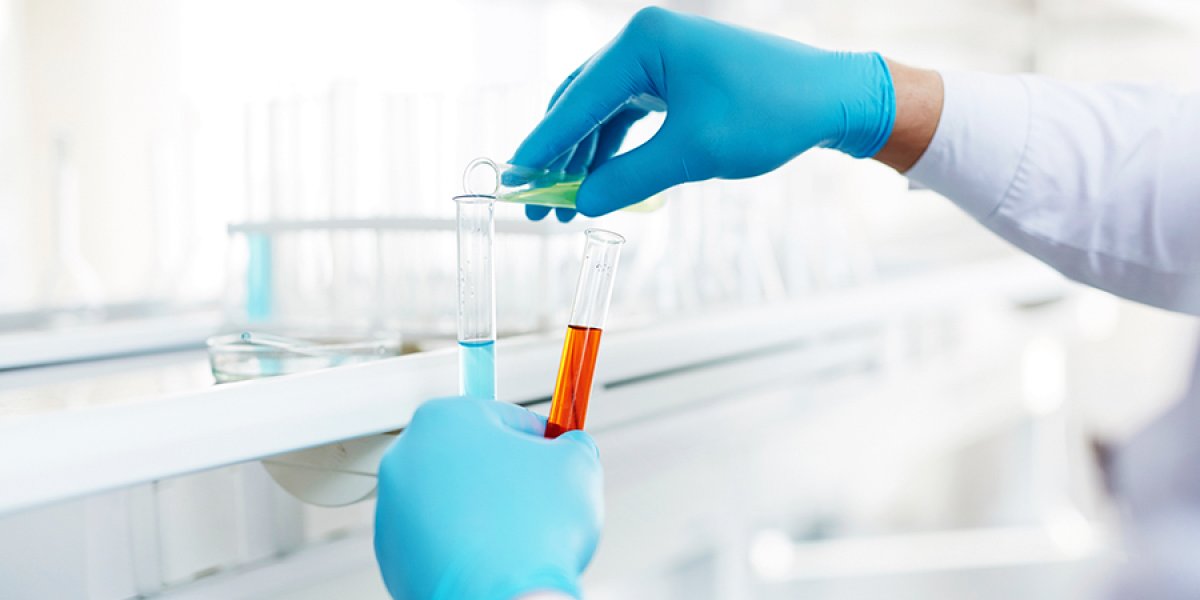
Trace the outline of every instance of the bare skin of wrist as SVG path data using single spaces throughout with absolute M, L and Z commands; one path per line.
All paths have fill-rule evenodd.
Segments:
M 903 173 L 913 166 L 925 152 L 935 132 L 942 112 L 944 93 L 941 76 L 935 71 L 915 68 L 887 59 L 895 90 L 896 104 L 896 115 L 892 133 L 886 145 L 872 158 Z

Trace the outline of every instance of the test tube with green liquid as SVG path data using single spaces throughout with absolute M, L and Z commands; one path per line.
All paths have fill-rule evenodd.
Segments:
M 467 165 L 463 178 L 464 190 L 470 194 L 492 196 L 501 201 L 522 204 L 531 204 L 557 208 L 575 209 L 577 193 L 586 175 L 530 168 L 504 163 L 498 163 L 487 158 L 477 158 Z M 666 203 L 659 194 L 648 199 L 621 209 L 630 212 L 652 212 L 662 207 Z

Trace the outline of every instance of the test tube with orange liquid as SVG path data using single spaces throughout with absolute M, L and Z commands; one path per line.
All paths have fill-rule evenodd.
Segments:
M 545 438 L 555 438 L 567 431 L 584 428 L 595 365 L 602 332 L 610 303 L 615 275 L 625 238 L 611 231 L 593 228 L 585 231 L 586 241 L 583 261 L 565 340 L 545 434 Z

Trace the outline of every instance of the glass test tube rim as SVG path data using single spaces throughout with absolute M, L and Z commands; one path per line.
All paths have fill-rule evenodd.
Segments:
M 574 292 L 568 324 L 596 328 L 603 328 L 609 309 L 617 265 L 626 240 L 621 234 L 605 229 L 591 227 L 584 231 L 585 241 L 581 267 Z M 602 266 L 607 268 L 598 270 Z
M 612 231 L 600 228 L 587 228 L 584 232 L 588 240 L 609 245 L 622 245 L 626 243 L 626 238 L 620 234 Z
M 491 247 L 486 251 L 488 263 L 487 268 L 488 280 L 485 285 L 489 300 L 489 309 L 486 318 L 489 326 L 487 332 L 480 332 L 478 327 L 469 332 L 464 332 L 464 322 L 462 277 L 459 273 L 458 306 L 458 326 L 457 339 L 461 342 L 487 342 L 496 340 L 497 322 L 495 295 L 494 251 Z M 494 208 L 496 201 L 495 196 L 484 194 L 460 194 L 452 198 L 460 211 L 464 207 L 471 209 L 480 209 L 487 208 L 491 217 L 486 219 L 487 229 L 478 233 L 482 237 L 494 239 Z M 457 228 L 457 252 L 461 253 L 463 229 L 461 221 Z M 458 269 L 462 267 L 460 254 Z
M 497 199 L 495 195 L 483 194 L 461 194 L 453 197 L 453 199 L 456 203 L 472 205 L 475 204 L 480 204 L 495 203 Z

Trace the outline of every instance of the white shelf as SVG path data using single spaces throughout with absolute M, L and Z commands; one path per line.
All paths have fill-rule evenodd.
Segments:
M 201 346 L 205 338 L 217 331 L 223 321 L 219 311 L 203 311 L 194 313 L 123 320 L 83 325 L 63 330 L 34 331 L 0 334 L 0 370 L 77 361 L 97 358 Z
M 310 373 L 214 387 L 133 402 L 0 417 L 0 514 L 101 491 L 402 428 L 421 401 L 457 392 L 457 356 L 453 349 Z M 691 373 L 703 392 L 733 391 L 770 373 L 779 378 L 795 375 L 787 366 L 801 360 L 799 350 L 819 343 L 826 360 L 834 360 L 837 352 L 823 352 L 839 343 L 829 333 L 850 331 L 904 313 L 933 311 L 986 299 L 1037 301 L 1063 292 L 1067 286 L 1059 275 L 1028 259 L 1009 259 L 821 296 L 795 303 L 664 322 L 632 331 L 607 332 L 595 379 L 594 405 Z M 500 400 L 529 404 L 549 399 L 561 347 L 561 336 L 542 336 L 502 341 L 497 353 Z M 686 405 L 688 394 L 647 394 L 588 422 L 591 429 Z
M 272 234 L 312 231 L 440 231 L 453 232 L 457 230 L 457 221 L 452 218 L 422 217 L 373 217 L 352 219 L 271 220 L 239 223 L 229 225 L 226 230 L 232 234 L 247 234 L 251 233 Z M 532 221 L 525 219 L 500 219 L 495 221 L 496 233 L 535 235 L 558 235 L 582 233 L 588 225 L 581 219 L 565 224 L 552 220 Z

